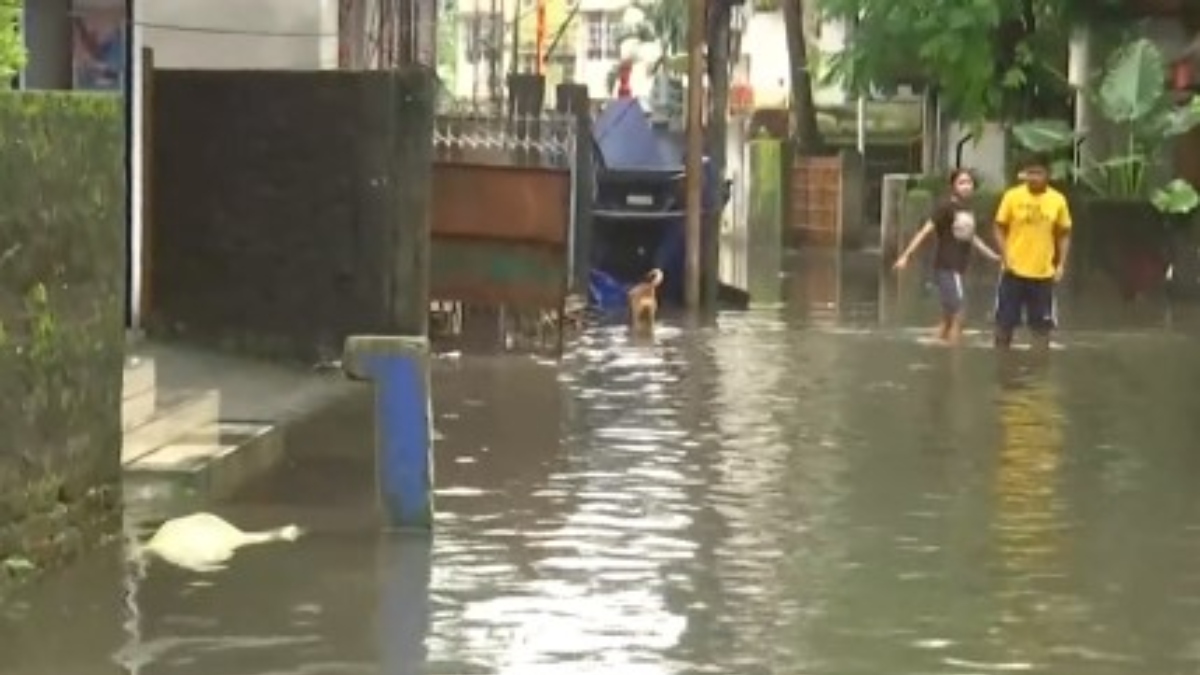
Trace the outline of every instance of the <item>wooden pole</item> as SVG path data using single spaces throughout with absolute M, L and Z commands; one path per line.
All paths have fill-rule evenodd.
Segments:
M 686 137 L 686 236 L 685 303 L 688 308 L 694 310 L 699 308 L 701 303 L 701 261 L 703 222 L 702 206 L 703 172 L 703 118 L 705 62 L 704 57 L 707 0 L 688 0 L 688 83 Z

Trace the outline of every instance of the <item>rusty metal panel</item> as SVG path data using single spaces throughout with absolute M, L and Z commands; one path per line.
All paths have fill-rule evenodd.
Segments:
M 841 225 L 842 197 L 842 161 L 840 157 L 818 157 L 814 158 L 797 158 L 791 172 L 790 180 L 791 202 L 790 225 L 800 242 L 820 246 L 840 247 L 842 239 Z
M 468 237 L 563 246 L 567 242 L 570 217 L 570 175 L 569 170 L 526 166 L 496 166 L 439 162 L 434 165 L 432 232 L 434 237 Z
M 431 299 L 462 302 L 481 305 L 523 307 L 558 308 L 564 298 L 567 278 L 567 255 L 564 247 L 528 244 L 492 239 L 443 238 L 433 239 L 431 255 Z

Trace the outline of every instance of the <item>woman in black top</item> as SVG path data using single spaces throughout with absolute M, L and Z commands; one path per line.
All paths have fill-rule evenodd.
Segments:
M 942 316 L 937 331 L 938 339 L 951 344 L 958 342 L 962 335 L 965 299 L 963 277 L 968 266 L 973 246 L 994 261 L 999 262 L 1001 258 L 976 235 L 975 218 L 970 202 L 975 186 L 974 178 L 968 170 L 959 168 L 952 172 L 950 179 L 951 193 L 939 202 L 928 219 L 895 263 L 895 270 L 905 270 L 911 256 L 931 234 L 935 236 L 934 273 L 942 309 Z

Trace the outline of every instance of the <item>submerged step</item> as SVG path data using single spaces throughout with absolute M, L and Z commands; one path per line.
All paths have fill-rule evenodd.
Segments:
M 131 357 L 126 360 L 123 376 L 122 409 L 122 428 L 124 432 L 129 432 L 150 420 L 154 415 L 156 407 L 156 370 L 153 358 Z
M 126 465 L 176 440 L 186 436 L 194 437 L 205 430 L 215 431 L 214 425 L 219 416 L 220 401 L 219 394 L 214 391 L 184 391 L 166 395 L 159 391 L 154 412 L 151 418 L 125 433 L 122 448 L 122 464 Z M 211 440 L 216 441 L 215 434 Z
M 176 439 L 126 464 L 125 469 L 126 498 L 138 501 L 204 501 L 228 497 L 249 481 L 262 475 L 283 460 L 284 451 L 283 434 L 278 426 L 265 422 L 221 421 Z

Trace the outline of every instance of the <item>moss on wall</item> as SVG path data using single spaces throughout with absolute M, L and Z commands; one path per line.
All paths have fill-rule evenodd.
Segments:
M 120 99 L 110 95 L 59 93 L 0 93 L 0 591 L 14 579 L 68 558 L 112 530 L 118 505 L 121 436 L 120 415 L 124 341 L 126 215 L 124 118 Z

